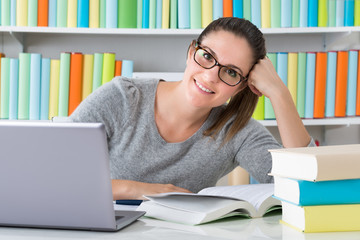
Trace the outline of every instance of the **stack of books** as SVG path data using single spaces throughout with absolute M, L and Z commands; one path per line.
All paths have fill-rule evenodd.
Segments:
M 360 231 L 360 144 L 350 144 L 348 145 L 342 145 L 300 148 L 291 148 L 274 150 L 270 150 L 273 160 L 272 174 L 274 177 L 274 197 L 280 199 L 282 203 L 282 218 L 281 222 L 303 232 L 324 232 L 347 231 Z

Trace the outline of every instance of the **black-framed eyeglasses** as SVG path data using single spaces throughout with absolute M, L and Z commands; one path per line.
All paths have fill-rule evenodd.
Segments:
M 194 57 L 194 61 L 200 66 L 206 69 L 210 69 L 216 66 L 220 66 L 219 67 L 218 75 L 221 81 L 230 86 L 235 86 L 239 84 L 240 82 L 248 80 L 247 79 L 247 77 L 245 77 L 233 68 L 223 65 L 222 65 L 206 50 L 202 48 L 196 40 L 193 40 L 192 44 L 195 48 Z

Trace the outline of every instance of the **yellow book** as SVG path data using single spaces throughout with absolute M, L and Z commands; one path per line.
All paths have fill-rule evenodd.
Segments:
M 295 105 L 296 105 L 297 99 L 297 76 L 298 58 L 298 53 L 290 53 L 289 51 L 288 56 L 288 88 L 290 92 Z
M 67 17 L 67 27 L 69 27 L 73 28 L 77 27 L 77 0 L 68 0 Z
M 28 0 L 17 0 L 16 7 L 16 26 L 28 26 Z
M 111 81 L 114 77 L 115 73 L 115 53 L 104 53 L 103 58 L 103 63 L 102 80 L 102 84 L 104 84 Z
M 50 78 L 49 97 L 49 120 L 53 117 L 58 116 L 58 111 L 59 93 L 59 89 L 60 69 L 60 60 L 56 59 L 51 59 L 50 66 Z
M 327 27 L 328 19 L 328 0 L 318 0 L 318 27 Z
M 270 4 L 270 0 L 261 0 L 261 27 L 264 28 L 270 28 L 271 26 L 271 13 L 270 15 L 271 9 Z
M 82 73 L 83 78 L 82 83 L 83 83 L 82 88 L 82 100 L 83 100 L 92 92 L 93 76 L 94 56 L 93 54 L 84 54 L 83 57 L 83 75 Z
M 162 3 L 162 28 L 165 29 L 169 29 L 170 23 L 170 0 L 163 0 Z
M 213 18 L 213 0 L 202 0 L 202 6 L 201 4 L 202 11 L 201 16 L 202 14 L 202 28 L 204 28 L 212 22 Z
M 260 96 L 262 97 L 259 97 L 256 107 L 252 116 L 254 119 L 259 120 L 264 120 L 264 106 L 265 100 L 264 96 Z
M 100 0 L 90 0 L 89 3 L 89 28 L 99 28 L 100 14 Z
M 355 231 L 360 231 L 360 223 L 359 219 L 360 213 L 360 204 L 327 205 L 307 206 L 300 206 L 296 205 L 283 201 L 282 202 L 282 222 L 300 231 L 308 233 L 323 232 Z
M 354 26 L 360 26 L 360 0 L 355 0 L 354 7 Z

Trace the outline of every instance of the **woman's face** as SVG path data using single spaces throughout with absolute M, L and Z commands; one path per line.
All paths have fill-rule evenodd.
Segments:
M 209 70 L 202 67 L 194 61 L 195 46 L 190 46 L 187 61 L 187 66 L 185 70 L 183 82 L 186 88 L 186 98 L 193 106 L 201 108 L 211 108 L 219 106 L 223 104 L 231 97 L 246 87 L 246 83 L 243 82 L 235 86 L 230 86 L 220 80 L 218 73 L 220 66 L 215 66 Z M 219 64 L 229 67 L 239 73 L 243 76 L 247 76 L 252 66 L 253 57 L 251 48 L 245 39 L 237 36 L 229 32 L 222 30 L 210 33 L 204 38 L 200 44 L 200 47 L 204 49 L 214 57 Z

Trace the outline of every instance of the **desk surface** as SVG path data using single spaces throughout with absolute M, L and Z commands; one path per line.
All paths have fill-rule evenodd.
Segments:
M 106 232 L 75 231 L 67 230 L 36 229 L 28 228 L 16 228 L 0 227 L 0 239 L 14 240 L 33 239 L 54 239 L 58 240 L 65 239 L 104 239 L 108 240 L 113 239 L 129 240 L 148 239 L 160 239 L 183 240 L 202 239 L 206 240 L 225 239 L 235 239 L 239 240 L 244 239 L 250 240 L 255 239 L 269 239 L 296 240 L 301 239 L 320 240 L 360 240 L 360 232 L 346 232 L 324 233 L 309 233 L 305 234 L 278 223 L 282 216 L 276 213 L 275 215 L 254 219 L 234 218 L 196 226 L 191 226 L 167 222 L 143 217 L 131 225 L 117 232 L 112 233 Z

